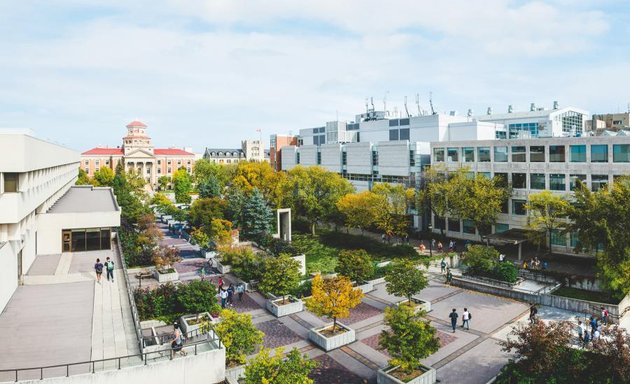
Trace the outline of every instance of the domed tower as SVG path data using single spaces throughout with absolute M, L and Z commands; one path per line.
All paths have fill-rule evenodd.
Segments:
M 140 121 L 134 120 L 126 126 L 128 130 L 127 135 L 123 139 L 123 144 L 124 154 L 127 155 L 138 150 L 142 150 L 153 154 L 153 146 L 150 137 L 146 133 L 147 125 Z

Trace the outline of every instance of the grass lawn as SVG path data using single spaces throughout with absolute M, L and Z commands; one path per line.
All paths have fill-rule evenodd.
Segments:
M 618 304 L 620 301 L 612 297 L 608 293 L 604 292 L 599 292 L 591 291 L 568 287 L 561 287 L 552 293 L 553 295 L 566 297 L 596 302 L 612 304 Z

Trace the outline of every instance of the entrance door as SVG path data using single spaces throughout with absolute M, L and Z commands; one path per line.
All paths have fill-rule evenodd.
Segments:
M 62 252 L 69 252 L 71 251 L 72 237 L 71 231 L 62 231 Z

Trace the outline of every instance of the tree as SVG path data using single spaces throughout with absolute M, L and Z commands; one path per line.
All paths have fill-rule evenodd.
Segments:
M 283 172 L 276 172 L 268 162 L 239 162 L 231 182 L 232 186 L 237 188 L 247 194 L 251 192 L 255 189 L 259 190 L 272 207 L 277 208 L 281 208 L 284 198 L 283 190 L 287 175 Z
M 230 221 L 218 218 L 213 218 L 211 222 L 210 227 L 211 239 L 216 243 L 218 247 L 228 245 L 232 243 L 232 224 Z
M 189 216 L 190 224 L 195 227 L 201 227 L 210 236 L 212 236 L 211 227 L 212 220 L 217 218 L 222 219 L 224 216 L 224 211 L 226 207 L 226 202 L 218 198 L 199 198 L 192 203 L 189 212 Z
M 181 260 L 181 258 L 177 249 L 173 247 L 162 246 L 154 250 L 153 255 L 153 261 L 158 271 L 167 270 L 171 268 L 177 262 Z
M 376 183 L 371 191 L 385 199 L 386 204 L 381 204 L 377 206 L 377 216 L 376 225 L 388 235 L 393 235 L 402 236 L 407 233 L 409 224 L 408 218 L 408 214 L 410 206 L 413 202 L 415 197 L 415 190 L 410 188 L 406 189 L 403 185 L 384 183 Z
M 263 348 L 258 355 L 249 362 L 245 369 L 244 384 L 312 384 L 315 382 L 308 377 L 312 370 L 317 367 L 318 363 L 309 359 L 307 355 L 302 355 L 295 348 L 283 358 L 283 348 L 279 347 L 275 351 L 274 357 L 270 355 L 270 349 Z
M 182 310 L 187 314 L 198 314 L 204 312 L 211 312 L 217 305 L 217 291 L 214 285 L 208 280 L 194 280 L 184 284 L 177 285 L 177 298 L 182 307 Z
M 162 177 L 161 175 L 158 179 L 159 190 L 162 191 L 167 189 L 168 185 L 171 181 L 171 179 L 169 176 L 163 175 Z
M 193 229 L 191 232 L 191 237 L 193 241 L 193 243 L 198 245 L 202 249 L 208 249 L 210 244 L 210 238 L 202 228 L 197 227 L 193 227 Z
M 221 321 L 214 325 L 214 330 L 221 340 L 226 350 L 226 365 L 229 367 L 244 364 L 246 360 L 246 356 L 253 353 L 263 341 L 264 333 L 258 330 L 253 324 L 251 315 L 246 313 L 240 314 L 232 310 L 226 309 L 221 312 Z
M 91 181 L 88 175 L 83 168 L 79 168 L 77 181 L 76 182 L 75 184 L 78 185 L 90 185 L 91 183 Z
M 604 281 L 619 297 L 623 297 L 630 289 L 630 236 L 627 235 L 627 231 L 630 226 L 630 190 L 629 177 L 615 180 L 611 188 L 603 188 L 593 193 L 583 184 L 579 181 L 575 193 L 574 200 L 569 211 L 569 217 L 573 224 L 569 228 L 578 238 L 576 251 L 596 251 L 597 263 Z
M 136 243 L 139 248 L 141 256 L 141 260 L 139 260 L 142 265 L 148 264 L 149 261 L 152 261 L 154 254 L 158 248 L 160 240 L 163 238 L 163 234 L 155 222 L 155 217 L 151 214 L 144 214 L 138 218 L 137 229 Z
M 203 198 L 220 197 L 221 191 L 221 186 L 216 176 L 211 174 L 208 178 L 199 182 L 198 185 L 199 196 Z
M 96 186 L 112 186 L 115 175 L 113 170 L 106 166 L 100 168 L 94 174 L 93 180 Z
M 156 205 L 159 212 L 163 214 L 168 214 L 176 208 L 172 201 L 168 197 L 162 193 L 158 192 L 159 193 L 155 193 L 151 199 L 150 204 Z
M 421 192 L 417 194 L 418 204 L 425 207 L 436 217 L 444 218 L 448 211 L 447 197 L 449 193 L 449 185 L 447 182 L 446 168 L 438 166 L 433 166 L 424 172 L 424 188 Z M 440 227 L 441 234 L 444 235 L 444 228 Z
M 190 193 L 192 190 L 192 182 L 190 176 L 185 168 L 181 168 L 175 172 L 172 177 L 174 186 L 175 197 L 176 203 L 191 203 L 191 198 Z
M 339 262 L 335 270 L 342 275 L 347 277 L 353 281 L 360 283 L 368 279 L 374 275 L 374 266 L 368 253 L 362 249 L 357 250 L 342 250 L 339 254 Z
M 326 171 L 323 167 L 315 166 L 306 167 L 298 166 L 288 171 L 288 181 L 284 184 L 286 200 L 288 204 L 294 211 L 298 215 L 305 217 L 311 223 L 311 231 L 314 236 L 316 223 L 321 220 L 331 218 L 339 214 L 336 205 L 340 198 L 347 194 L 352 192 L 353 188 L 349 181 L 343 178 L 337 173 Z
M 369 191 L 365 191 L 360 193 L 348 194 L 340 198 L 336 205 L 338 210 L 345 218 L 345 223 L 348 227 L 360 229 L 362 233 L 367 229 L 374 225 L 382 214 L 387 212 L 387 201 L 385 197 Z
M 615 326 L 603 328 L 601 337 L 593 341 L 593 350 L 603 356 L 605 362 L 610 369 L 613 383 L 622 382 L 630 378 L 630 335 L 622 328 L 616 325 Z
M 305 302 L 307 309 L 319 316 L 324 316 L 333 320 L 332 334 L 336 331 L 338 318 L 345 318 L 349 316 L 350 310 L 360 304 L 364 293 L 359 289 L 352 288 L 352 284 L 348 278 L 344 276 L 339 276 L 331 278 L 323 279 L 321 274 L 317 274 L 312 281 L 312 296 Z
M 418 293 L 428 286 L 428 280 L 424 271 L 418 268 L 418 264 L 409 259 L 396 259 L 390 264 L 391 266 L 385 275 L 386 289 L 388 293 L 398 296 L 406 297 L 411 305 L 412 302 L 412 296 Z
M 213 177 L 218 181 L 221 190 L 233 179 L 233 175 L 236 167 L 228 166 L 230 165 L 217 164 L 205 159 L 201 159 L 196 161 L 193 167 L 193 178 L 196 183 L 200 183 Z
M 499 253 L 495 248 L 482 245 L 469 245 L 466 251 L 463 255 L 462 261 L 467 267 L 468 265 L 469 272 L 480 274 L 479 273 L 483 274 L 484 272 L 492 270 L 499 261 Z
M 271 222 L 273 218 L 273 214 L 262 194 L 255 187 L 251 193 L 247 196 L 243 205 L 243 212 L 242 233 L 246 238 L 259 241 L 261 239 L 271 231 Z
M 551 253 L 552 235 L 554 231 L 567 227 L 563 220 L 568 214 L 570 206 L 569 202 L 564 198 L 548 190 L 533 194 L 529 194 L 528 202 L 525 206 L 529 214 L 528 225 L 535 235 L 534 240 L 540 243 L 546 243 L 548 239 L 548 247 L 549 253 Z
M 289 254 L 281 254 L 276 257 L 268 257 L 264 259 L 262 277 L 257 289 L 263 292 L 267 292 L 277 296 L 282 296 L 284 304 L 286 296 L 298 286 L 300 279 L 300 263 L 296 260 L 292 259 Z
M 232 222 L 234 227 L 242 228 L 244 220 L 243 212 L 244 212 L 243 208 L 246 200 L 246 196 L 240 189 L 236 188 L 229 188 L 225 194 L 224 199 L 226 203 L 225 212 L 225 217 Z
M 121 209 L 121 218 L 124 225 L 130 225 L 136 223 L 140 216 L 149 212 L 149 209 L 143 204 L 141 199 L 145 197 L 140 186 L 139 188 L 139 181 L 135 178 L 134 174 L 125 172 L 123 164 L 119 163 L 116 168 L 115 176 L 112 182 L 112 187 L 117 198 L 117 202 Z
M 421 360 L 436 352 L 440 347 L 440 342 L 436 335 L 436 329 L 431 326 L 429 320 L 422 320 L 420 316 L 410 306 L 400 306 L 396 308 L 389 307 L 385 309 L 385 323 L 391 330 L 383 330 L 380 335 L 379 342 L 380 348 L 386 349 L 389 354 L 392 358 L 389 362 L 391 366 L 399 366 L 403 372 L 409 374 L 421 365 Z

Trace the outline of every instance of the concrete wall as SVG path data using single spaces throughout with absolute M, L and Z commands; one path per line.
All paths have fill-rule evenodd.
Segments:
M 296 158 L 297 146 L 286 146 L 281 148 L 281 169 L 286 171 L 290 170 L 296 166 Z
M 359 174 L 372 175 L 372 144 L 368 142 L 362 142 L 360 143 L 350 143 L 346 144 L 347 160 L 346 169 L 348 174 Z
M 62 229 L 69 229 L 96 228 L 116 227 L 120 226 L 120 211 L 115 211 L 111 212 L 68 213 L 49 213 L 39 215 L 38 224 L 37 249 L 38 254 L 52 254 L 61 253 L 62 249 Z
M 219 349 L 195 355 L 190 354 L 186 357 L 177 357 L 171 360 L 126 368 L 89 374 L 39 380 L 20 381 L 20 383 L 29 384 L 43 383 L 52 384 L 121 384 L 136 383 L 169 384 L 175 383 L 190 384 L 212 384 L 224 382 L 225 374 L 225 349 Z
M 409 143 L 406 141 L 394 141 L 390 142 L 378 142 L 378 148 L 379 158 L 378 169 L 380 175 L 397 176 L 401 176 L 405 177 L 409 176 L 410 170 L 410 154 Z
M 2 311 L 10 299 L 18 284 L 17 275 L 17 259 L 10 243 L 2 243 L 0 246 L 0 312 Z
M 321 163 L 320 165 L 329 171 L 339 173 L 341 173 L 342 168 L 341 163 L 342 156 L 341 151 L 341 144 L 336 143 L 334 144 L 329 144 L 321 145 L 320 149 L 321 151 Z

